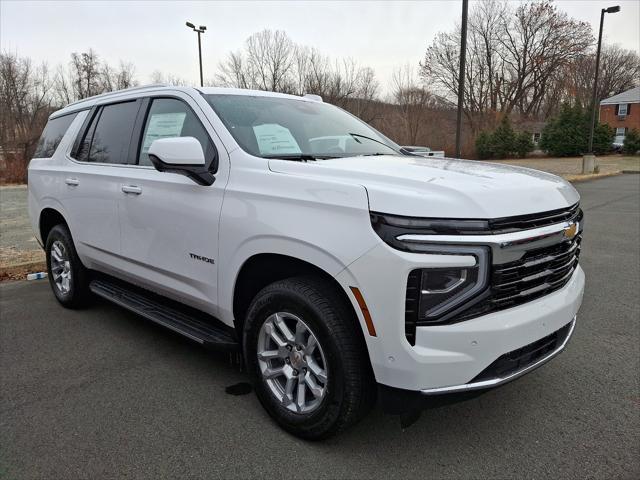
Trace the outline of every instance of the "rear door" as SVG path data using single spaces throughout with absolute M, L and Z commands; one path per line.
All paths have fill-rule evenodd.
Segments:
M 141 134 L 136 143 L 137 167 L 129 170 L 122 184 L 119 196 L 122 256 L 127 263 L 127 279 L 157 292 L 201 309 L 215 315 L 217 300 L 218 226 L 228 169 L 219 168 L 223 149 L 198 103 L 185 92 L 176 92 L 169 96 L 146 98 L 141 124 Z M 210 171 L 216 175 L 216 180 L 212 186 L 200 186 L 182 174 L 157 171 L 148 159 L 148 149 L 154 140 L 160 138 L 193 136 L 201 143 Z
M 64 179 L 66 191 L 62 202 L 65 208 L 78 252 L 82 258 L 90 267 L 108 271 L 117 269 L 121 250 L 120 239 L 120 227 L 118 213 L 118 203 L 121 194 L 120 187 L 130 167 L 129 147 L 141 101 L 136 99 L 97 106 L 90 111 L 76 141 L 71 153 L 71 159 L 66 170 Z

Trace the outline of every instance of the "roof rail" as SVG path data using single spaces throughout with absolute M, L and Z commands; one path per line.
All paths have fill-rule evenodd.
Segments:
M 120 93 L 127 92 L 156 87 L 168 87 L 172 84 L 162 83 L 157 84 L 151 84 L 139 86 L 132 87 L 103 93 L 89 97 L 78 100 L 67 105 L 67 106 L 71 106 L 90 100 L 104 97 Z

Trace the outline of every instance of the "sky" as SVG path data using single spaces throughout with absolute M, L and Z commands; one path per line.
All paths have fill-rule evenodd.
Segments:
M 373 67 L 383 92 L 389 90 L 393 71 L 406 64 L 417 66 L 436 33 L 453 29 L 461 14 L 461 0 L 425 1 L 341 1 L 294 2 L 290 1 L 233 2 L 159 1 L 88 1 L 84 2 L 0 0 L 0 49 L 32 58 L 36 62 L 46 61 L 51 68 L 68 62 L 71 53 L 93 48 L 103 60 L 115 66 L 121 60 L 135 64 L 137 81 L 149 84 L 153 71 L 160 71 L 198 83 L 197 35 L 185 26 L 185 21 L 208 26 L 202 40 L 204 78 L 214 78 L 219 63 L 229 52 L 239 50 L 248 36 L 263 29 L 284 30 L 295 43 L 318 48 L 321 52 L 334 58 L 352 57 L 362 65 Z M 596 36 L 601 9 L 616 4 L 622 7 L 621 13 L 605 15 L 604 41 L 640 52 L 640 0 L 556 0 L 556 5 L 574 18 L 591 23 Z

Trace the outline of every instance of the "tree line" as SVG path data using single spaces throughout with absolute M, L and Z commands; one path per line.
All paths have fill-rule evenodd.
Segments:
M 58 67 L 52 72 L 46 63 L 36 64 L 29 58 L 21 57 L 15 53 L 7 52 L 0 53 L 0 148 L 3 154 L 29 158 L 33 151 L 49 115 L 55 110 L 75 101 L 105 92 L 127 88 L 137 85 L 133 64 L 121 62 L 116 68 L 98 58 L 100 57 L 91 49 L 82 53 L 72 53 L 68 65 Z
M 283 31 L 264 30 L 250 35 L 240 50 L 228 53 L 206 85 L 247 88 L 295 94 L 316 94 L 358 116 L 401 144 L 427 145 L 435 149 L 453 150 L 455 126 L 455 101 L 457 97 L 460 26 L 438 33 L 426 48 L 424 58 L 416 65 L 398 66 L 384 92 L 373 69 L 350 58 L 331 58 L 313 47 L 297 44 Z M 474 4 L 469 13 L 467 55 L 465 78 L 465 137 L 463 141 L 463 157 L 477 157 L 475 138 L 482 132 L 496 129 L 504 117 L 509 117 L 516 131 L 527 120 L 546 120 L 559 114 L 563 104 L 589 108 L 595 64 L 594 37 L 591 25 L 571 18 L 547 0 L 514 4 L 503 0 L 488 0 Z M 51 69 L 46 63 L 38 64 L 15 53 L 3 51 L 0 55 L 0 159 L 12 156 L 29 159 L 50 112 L 71 102 L 105 92 L 134 86 L 140 83 L 133 63 L 122 61 L 115 66 L 105 61 L 94 51 L 72 53 L 67 64 Z M 640 75 L 640 59 L 636 53 L 613 45 L 605 45 L 602 52 L 598 101 L 636 86 Z M 153 72 L 151 83 L 189 84 L 185 80 L 171 74 Z
M 478 130 L 497 123 L 504 115 L 542 119 L 546 119 L 558 113 L 563 103 L 575 104 L 584 108 L 590 106 L 595 67 L 595 40 L 590 24 L 572 19 L 549 1 L 534 1 L 520 4 L 499 0 L 485 0 L 474 5 L 469 13 L 464 96 L 465 114 L 473 129 Z M 458 96 L 460 26 L 452 31 L 439 33 L 430 44 L 420 65 L 422 77 L 433 90 L 452 100 Z M 605 45 L 601 55 L 600 78 L 597 95 L 598 101 L 634 87 L 640 76 L 640 61 L 637 53 L 612 45 Z

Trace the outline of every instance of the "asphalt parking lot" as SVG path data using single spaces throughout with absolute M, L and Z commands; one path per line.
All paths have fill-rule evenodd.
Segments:
M 340 436 L 319 444 L 301 441 L 278 429 L 263 411 L 254 395 L 232 396 L 224 388 L 247 379 L 223 356 L 213 354 L 120 308 L 101 302 L 84 311 L 68 311 L 57 305 L 46 281 L 0 284 L 0 478 L 272 478 L 640 478 L 640 303 L 638 289 L 640 278 L 640 175 L 624 175 L 577 185 L 586 215 L 586 229 L 581 262 L 587 276 L 587 289 L 576 332 L 566 351 L 557 359 L 520 380 L 470 401 L 425 412 L 413 426 L 401 430 L 398 418 L 375 411 L 360 424 Z

